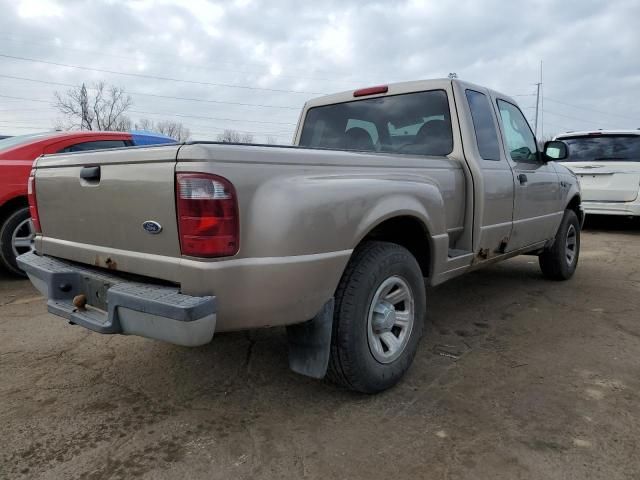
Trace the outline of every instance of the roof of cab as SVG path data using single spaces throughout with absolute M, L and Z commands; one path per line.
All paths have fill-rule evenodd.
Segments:
M 358 97 L 354 97 L 354 91 L 359 89 L 353 89 L 319 97 L 310 100 L 306 102 L 305 107 L 310 108 L 323 105 L 327 105 L 382 96 L 395 95 L 420 91 L 430 89 L 441 89 L 451 84 L 452 79 L 434 79 L 430 80 L 423 80 L 385 84 L 388 88 L 387 92 Z
M 364 96 L 354 96 L 354 92 L 361 89 L 354 89 L 315 98 L 310 100 L 305 103 L 305 109 L 326 105 L 355 101 L 384 96 L 396 95 L 435 89 L 443 89 L 454 83 L 462 84 L 466 88 L 478 89 L 490 92 L 492 95 L 506 99 L 514 103 L 517 103 L 510 97 L 494 90 L 459 79 L 439 78 L 441 79 L 431 79 L 403 82 L 384 84 L 379 86 L 387 87 L 388 90 Z

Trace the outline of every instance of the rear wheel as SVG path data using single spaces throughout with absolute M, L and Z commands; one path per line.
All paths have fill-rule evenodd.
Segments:
M 548 278 L 556 280 L 567 280 L 573 275 L 576 269 L 578 261 L 580 248 L 580 224 L 578 218 L 573 210 L 566 210 L 552 246 L 539 255 L 539 265 L 544 275 Z
M 16 262 L 16 257 L 21 254 L 33 250 L 33 242 L 35 234 L 28 207 L 24 207 L 15 211 L 6 218 L 4 222 L 0 227 L 0 265 L 13 274 L 24 276 L 24 272 L 19 268 Z
M 389 388 L 398 382 L 412 363 L 424 327 L 426 298 L 424 282 L 420 268 L 416 260 L 409 251 L 398 245 L 385 242 L 367 242 L 357 249 L 347 267 L 336 292 L 330 361 L 327 375 L 329 379 L 350 389 L 366 393 L 375 393 Z

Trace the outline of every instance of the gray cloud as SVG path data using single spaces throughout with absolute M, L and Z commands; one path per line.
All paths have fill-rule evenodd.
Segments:
M 638 58 L 640 5 L 636 0 L 554 2 L 449 1 L 390 1 L 370 2 L 349 0 L 316 2 L 241 0 L 224 2 L 151 0 L 90 2 L 45 0 L 14 1 L 0 0 L 0 54 L 38 59 L 101 69 L 206 82 L 264 88 L 328 93 L 379 83 L 445 76 L 456 71 L 460 78 L 486 85 L 517 97 L 528 116 L 533 119 L 534 85 L 538 80 L 540 60 L 544 62 L 545 134 L 582 129 L 640 127 L 640 106 L 635 99 L 640 86 L 640 62 Z M 154 114 L 132 113 L 131 117 L 170 118 L 173 113 L 207 118 L 176 117 L 191 129 L 195 138 L 212 138 L 224 128 L 256 132 L 256 140 L 264 140 L 266 134 L 276 134 L 281 142 L 289 141 L 301 106 L 312 94 L 201 85 L 100 73 L 0 57 L 0 74 L 71 85 L 103 79 L 133 92 L 135 112 L 158 112 Z M 0 133 L 17 134 L 52 127 L 57 113 L 46 103 L 0 98 Z M 65 87 L 0 77 L 0 95 L 52 101 L 54 91 Z M 244 106 L 153 97 L 141 93 L 261 105 L 286 106 L 292 109 Z

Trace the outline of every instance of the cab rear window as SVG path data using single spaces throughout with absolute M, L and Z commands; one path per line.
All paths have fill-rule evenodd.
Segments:
M 385 96 L 311 108 L 307 113 L 301 135 L 300 145 L 305 147 L 435 156 L 445 156 L 452 152 L 453 140 L 448 100 L 445 90 L 433 90 L 399 95 Z
M 640 161 L 640 135 L 627 135 L 621 134 L 617 135 L 602 134 L 566 137 L 557 137 L 569 146 L 568 157 L 562 161 L 572 162 L 599 161 L 597 162 L 616 161 L 632 161 L 636 162 Z

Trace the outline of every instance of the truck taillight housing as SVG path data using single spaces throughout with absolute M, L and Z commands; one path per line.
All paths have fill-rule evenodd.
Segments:
M 233 256 L 239 251 L 239 220 L 237 199 L 234 187 L 227 179 L 215 175 L 199 173 L 176 173 L 176 202 L 181 251 L 183 255 L 199 257 L 214 257 Z
M 36 197 L 35 170 L 32 170 L 28 179 L 28 198 L 29 210 L 35 232 L 37 233 L 41 233 L 41 226 L 39 220 Z

